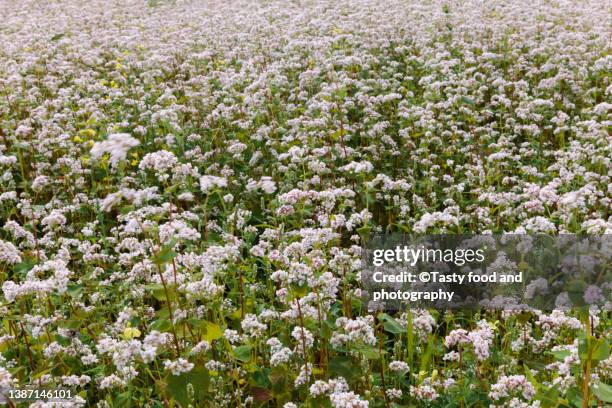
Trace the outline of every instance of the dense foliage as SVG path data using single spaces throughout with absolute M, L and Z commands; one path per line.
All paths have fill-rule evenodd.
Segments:
M 517 0 L 407 1 L 403 0 L 311 1 L 57 1 L 0 2 L 0 318 L 0 394 L 18 386 L 71 387 L 80 397 L 62 406 L 133 407 L 202 407 L 431 407 L 506 406 L 510 407 L 601 406 L 612 403 L 611 314 L 608 310 L 456 313 L 421 310 L 383 314 L 370 312 L 360 296 L 361 245 L 374 232 L 447 233 L 611 233 L 612 85 L 610 6 L 608 1 Z

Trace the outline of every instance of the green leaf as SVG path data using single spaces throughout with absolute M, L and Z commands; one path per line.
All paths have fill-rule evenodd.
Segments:
M 583 335 L 579 337 L 579 356 L 582 361 L 587 361 L 589 358 L 593 361 L 599 361 L 607 359 L 610 355 L 610 345 L 606 339 L 597 339 L 592 336 L 585 336 Z
M 86 322 L 76 319 L 70 319 L 72 320 L 67 320 L 65 324 L 62 326 L 67 329 L 73 330 L 77 330 L 81 328 L 82 327 L 86 327 Z
M 582 407 L 583 397 L 582 393 L 578 388 L 574 387 L 572 387 L 567 391 L 566 396 L 567 398 L 571 403 L 574 407 Z
M 131 400 L 131 393 L 129 392 L 126 392 L 116 395 L 113 401 L 113 407 L 122 408 L 127 408 L 132 405 L 130 404 Z
M 310 289 L 307 285 L 298 286 L 293 284 L 292 283 L 291 288 L 292 293 L 295 297 L 300 298 L 305 296 L 309 293 Z
M 223 332 L 220 326 L 214 323 L 210 322 L 205 322 L 204 326 L 206 332 L 203 338 L 209 342 L 213 342 L 212 341 L 220 338 L 223 336 Z
M 532 372 L 525 362 L 523 365 L 524 367 L 525 376 L 536 389 L 537 389 L 539 385 Z
M 234 356 L 239 360 L 245 362 L 251 360 L 252 347 L 247 345 L 242 345 L 244 346 L 239 346 L 234 348 Z
M 357 347 L 356 346 L 357 351 L 369 360 L 376 360 L 381 358 L 381 355 L 378 349 L 374 347 L 366 345 L 361 345 Z M 383 349 L 383 353 L 385 352 Z
M 410 367 L 412 368 L 414 352 L 415 351 L 414 330 L 412 311 L 408 308 L 406 312 L 407 320 L 407 342 L 408 362 Z
M 83 284 L 68 283 L 67 288 L 67 293 L 72 297 L 78 297 L 82 292 L 83 288 Z
M 150 258 L 152 262 L 157 265 L 162 265 L 171 261 L 178 255 L 173 249 L 176 244 L 176 239 L 172 239 L 170 242 L 162 246 L 162 248 L 155 255 Z
M 612 403 L 612 386 L 599 382 L 598 383 L 592 384 L 591 388 L 595 396 L 605 403 Z
M 474 106 L 475 104 L 475 102 L 471 99 L 467 97 L 463 96 L 461 99 L 463 103 L 468 104 L 466 105 Z
M 591 350 L 592 348 L 591 356 L 592 360 L 599 361 L 606 360 L 610 355 L 610 345 L 606 339 L 602 338 L 591 342 Z
M 65 36 L 65 33 L 58 33 L 51 37 L 51 41 L 55 41 L 54 42 L 59 40 Z
M 120 208 L 120 214 L 125 215 L 133 211 L 134 211 L 135 207 L 136 206 L 130 205 L 125 205 Z
M 159 301 L 167 301 L 165 292 L 164 287 L 162 284 L 150 284 L 145 286 L 145 289 L 152 292 L 153 297 Z M 172 296 L 169 290 L 169 296 L 172 301 Z
M 419 367 L 419 372 L 423 371 L 423 372 L 427 370 L 432 353 L 432 349 L 434 342 L 433 336 L 429 335 L 428 338 L 428 344 L 426 349 L 424 353 L 422 354 Z
M 42 377 L 44 375 L 49 373 L 60 366 L 60 364 L 53 366 L 38 372 L 34 373 L 33 372 L 30 376 L 31 379 L 38 379 Z
M 285 393 L 288 387 L 287 382 L 288 374 L 284 368 L 280 367 L 274 367 L 268 376 L 270 382 L 272 386 L 272 393 L 276 396 Z
M 337 130 L 330 135 L 332 136 L 330 136 L 333 141 L 335 141 L 339 140 L 341 135 L 342 135 L 342 131 L 341 130 Z
M 321 338 L 326 339 L 330 339 L 335 329 L 335 325 L 329 321 L 325 320 L 322 325 L 320 332 L 320 334 Z
M 542 408 L 556 408 L 558 405 L 559 394 L 559 390 L 554 387 L 549 387 L 551 388 L 543 389 L 539 390 L 535 395 L 535 399 L 540 401 Z
M 568 350 L 558 350 L 548 352 L 554 356 L 556 360 L 560 361 L 564 361 L 567 356 L 568 358 L 571 354 L 572 353 Z
M 566 290 L 569 298 L 572 303 L 574 307 L 580 307 L 585 306 L 584 295 L 586 288 L 586 283 L 579 281 L 574 281 L 567 285 Z
M 362 239 L 367 242 L 369 237 L 370 232 L 372 229 L 372 227 L 368 225 L 366 225 L 361 227 L 356 230 Z
M 264 367 L 254 373 L 252 377 L 253 380 L 255 385 L 262 388 L 268 388 L 272 385 L 269 379 L 269 375 L 271 371 L 268 367 Z
M 178 376 L 170 375 L 167 377 L 166 384 L 166 393 L 183 407 L 187 407 L 191 403 L 196 406 L 202 406 L 206 404 L 193 404 L 194 401 L 190 400 L 187 389 L 187 384 L 191 383 L 195 393 L 196 400 L 203 401 L 208 392 L 210 378 L 208 370 L 203 367 L 197 367 L 191 371 Z
M 383 327 L 384 327 L 385 331 L 395 334 L 402 334 L 404 331 L 404 329 L 397 320 L 389 316 L 388 315 L 386 319 L 385 319 Z
M 578 354 L 581 361 L 586 361 L 588 358 L 588 353 L 589 343 L 588 338 L 584 333 L 580 333 L 578 337 Z
M 531 313 L 527 312 L 521 312 L 517 317 L 517 321 L 521 323 L 525 323 L 529 321 L 530 320 L 532 316 Z
M 35 265 L 35 263 L 30 260 L 25 259 L 21 262 L 17 263 L 13 266 L 13 269 L 15 273 L 21 276 L 25 276 Z
M 170 320 L 168 319 L 158 319 L 151 324 L 150 329 L 152 330 L 156 330 L 162 332 L 168 332 L 172 329 L 172 324 Z
M 339 356 L 332 359 L 329 363 L 328 367 L 331 373 L 335 376 L 339 376 L 343 377 L 350 383 L 356 381 L 360 375 L 358 370 L 355 370 L 355 364 L 347 357 L 343 356 Z

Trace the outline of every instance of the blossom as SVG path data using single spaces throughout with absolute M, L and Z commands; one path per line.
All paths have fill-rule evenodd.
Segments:
M 395 361 L 390 362 L 389 365 L 389 369 L 393 371 L 405 373 L 409 371 L 409 366 L 406 362 L 394 360 Z
M 241 322 L 241 326 L 244 331 L 248 334 L 253 337 L 260 337 L 267 328 L 267 326 L 259 321 L 256 315 L 252 314 L 246 314 Z
M 21 253 L 12 243 L 0 240 L 0 261 L 10 264 L 15 264 L 21 262 Z
M 341 171 L 345 171 L 355 173 L 367 173 L 371 172 L 374 168 L 374 167 L 369 161 L 357 162 L 353 161 L 348 164 L 340 168 Z
M 314 338 L 312 334 L 309 330 L 299 326 L 295 326 L 291 334 L 296 341 L 296 348 L 299 353 L 303 355 L 314 343 Z M 306 347 L 306 350 L 303 348 Z
M 172 169 L 178 163 L 178 159 L 176 158 L 175 154 L 169 151 L 165 150 L 161 150 L 156 152 L 146 154 L 140 162 L 138 166 L 140 170 L 152 170 L 159 173 L 164 173 Z
M 178 376 L 179 375 L 191 371 L 195 365 L 184 358 L 180 358 L 174 361 L 168 360 L 164 361 L 164 365 L 165 369 L 171 371 L 172 375 Z
M 212 188 L 220 188 L 227 187 L 227 180 L 222 177 L 213 176 L 209 175 L 205 175 L 200 178 L 200 186 L 201 190 L 205 193 L 209 192 Z
M 532 399 L 536 392 L 534 388 L 528 380 L 522 375 L 516 375 L 506 376 L 504 375 L 499 378 L 496 383 L 491 386 L 491 390 L 489 393 L 489 397 L 495 400 L 499 400 L 508 396 L 518 394 L 528 401 Z
M 91 150 L 91 155 L 92 159 L 99 159 L 106 153 L 110 154 L 110 162 L 112 168 L 116 168 L 119 164 L 121 162 L 125 161 L 128 151 L 132 148 L 139 145 L 141 143 L 129 134 L 125 133 L 116 133 L 114 134 L 110 134 L 107 139 L 101 142 L 95 142 Z
M 369 402 L 361 399 L 359 395 L 358 395 L 353 392 L 340 392 L 338 393 L 334 393 L 330 395 L 330 399 L 331 403 L 334 408 L 365 408 L 369 407 Z
M 535 408 L 539 406 L 521 361 L 527 356 L 543 356 L 547 366 L 532 373 L 543 387 L 556 389 L 563 401 L 581 384 L 580 335 L 585 332 L 595 340 L 609 337 L 612 283 L 606 282 L 612 202 L 610 140 L 612 62 L 608 3 L 600 0 L 582 2 L 518 1 L 407 2 L 402 0 L 167 2 L 63 0 L 50 2 L 3 2 L 0 67 L 0 312 L 7 317 L 0 327 L 0 405 L 19 379 L 35 378 L 39 387 L 71 386 L 87 392 L 88 405 L 105 408 L 124 394 L 154 406 L 182 404 L 198 387 L 173 387 L 198 369 L 209 371 L 205 402 L 197 394 L 192 405 L 302 407 L 309 404 L 339 407 L 440 405 L 466 392 L 488 397 L 495 406 Z M 465 242 L 472 251 L 487 244 L 492 251 L 483 265 L 457 265 L 457 272 L 476 276 L 526 273 L 526 286 L 509 284 L 473 302 L 485 308 L 478 313 L 406 309 L 384 311 L 394 320 L 378 315 L 379 304 L 369 302 L 367 247 L 386 234 L 480 234 Z M 584 278 L 584 301 L 591 306 L 586 320 L 572 306 L 574 276 Z M 611 379 L 612 361 L 609 357 L 591 366 L 592 388 Z M 555 276 L 533 276 L 533 258 L 551 263 Z M 521 302 L 550 301 L 558 310 L 537 311 Z M 555 251 L 542 251 L 538 235 L 554 235 Z M 424 352 L 432 363 L 414 373 Z M 470 291 L 459 291 L 456 300 L 471 302 Z M 474 375 L 480 378 L 465 385 L 454 379 Z M 87 405 L 79 396 L 65 406 Z M 269 392 L 293 387 L 292 393 Z M 431 268 L 447 272 L 441 262 Z

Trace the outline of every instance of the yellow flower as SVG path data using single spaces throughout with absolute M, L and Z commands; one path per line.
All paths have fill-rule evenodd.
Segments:
M 79 136 L 75 136 L 73 139 L 74 142 L 79 143 L 83 142 L 83 141 Z
M 129 340 L 133 338 L 138 338 L 141 334 L 141 333 L 137 328 L 133 328 L 128 326 L 129 327 L 126 327 L 123 333 L 123 335 L 124 339 Z

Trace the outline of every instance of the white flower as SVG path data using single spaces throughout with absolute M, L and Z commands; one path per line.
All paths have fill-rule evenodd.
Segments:
M 245 333 L 253 337 L 260 337 L 267 328 L 265 324 L 259 322 L 256 315 L 252 314 L 246 314 L 241 322 L 241 326 Z
M 304 346 L 308 349 L 312 346 L 314 342 L 314 338 L 311 332 L 307 329 L 300 326 L 295 326 L 292 332 L 292 336 L 296 341 L 296 351 L 303 355 L 305 351 Z
M 534 396 L 536 392 L 534 388 L 528 380 L 522 375 L 513 375 L 509 376 L 503 375 L 498 379 L 497 383 L 493 384 L 489 393 L 489 397 L 495 400 L 499 400 L 512 395 L 520 395 L 527 401 L 531 400 Z
M 21 253 L 12 243 L 0 240 L 0 262 L 4 262 L 10 264 L 15 264 L 21 262 Z
M 174 361 L 168 360 L 164 361 L 164 365 L 165 369 L 170 370 L 173 375 L 177 376 L 183 373 L 189 372 L 194 368 L 194 364 L 183 358 L 178 359 Z
M 353 392 L 341 392 L 337 393 L 330 394 L 330 400 L 334 408 L 369 408 L 369 402 L 361 399 L 359 395 L 358 395 Z
M 246 188 L 247 191 L 251 191 L 259 189 L 263 190 L 265 193 L 270 194 L 274 193 L 276 190 L 276 185 L 272 178 L 267 176 L 263 176 L 259 181 L 251 180 L 247 183 Z
M 374 168 L 374 166 L 368 161 L 366 161 L 358 162 L 353 161 L 348 164 L 344 166 L 340 167 L 340 169 L 339 170 L 352 173 L 370 173 Z
M 200 187 L 202 192 L 206 193 L 215 188 L 220 188 L 227 187 L 228 184 L 226 178 L 214 176 L 206 175 L 200 178 Z
M 404 373 L 408 372 L 410 368 L 408 364 L 406 362 L 402 361 L 394 360 L 389 365 L 389 369 L 392 371 Z
M 156 152 L 146 154 L 140 162 L 139 167 L 140 170 L 152 170 L 158 173 L 164 173 L 174 168 L 174 166 L 178 163 L 178 159 L 176 157 L 172 152 L 165 150 L 161 150 Z
M 127 153 L 132 147 L 138 146 L 140 142 L 129 134 L 123 133 L 110 134 L 107 140 L 100 142 L 95 142 L 91 150 L 91 156 L 94 160 L 99 159 L 106 153 L 110 153 L 110 163 L 112 168 L 116 168 L 118 164 L 126 159 Z

